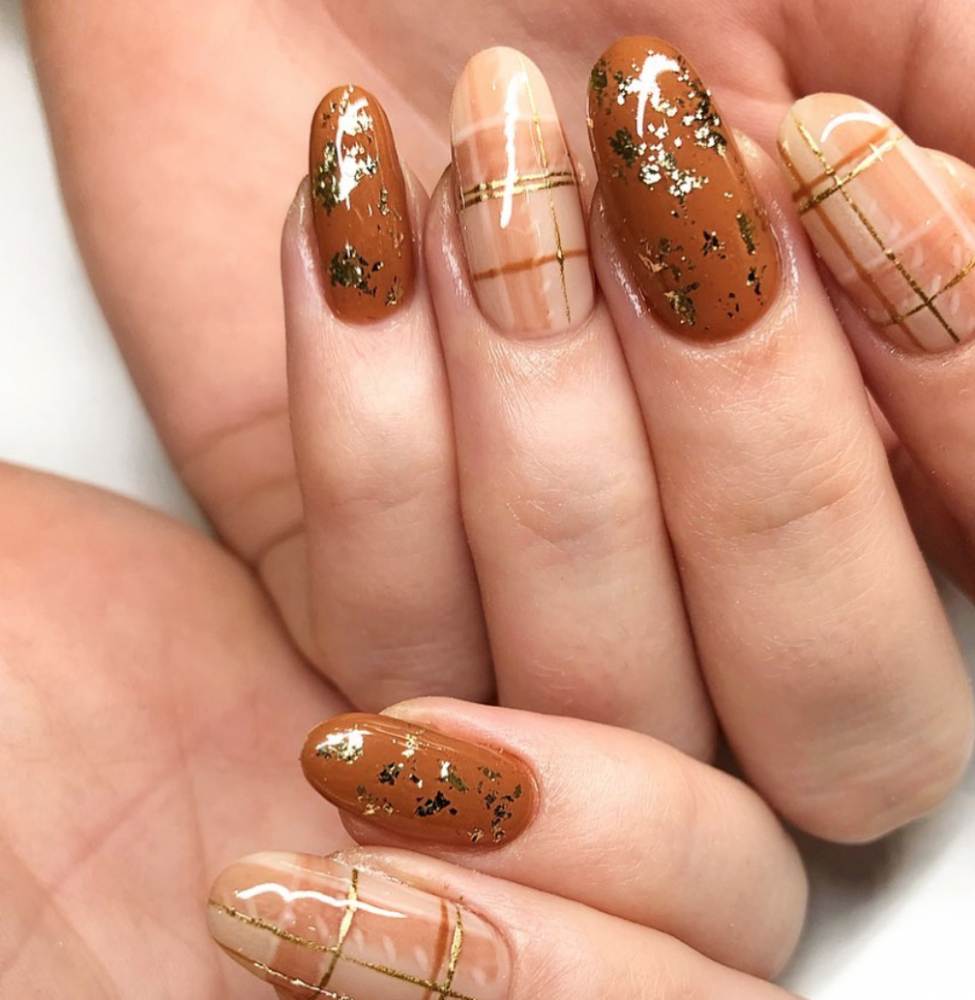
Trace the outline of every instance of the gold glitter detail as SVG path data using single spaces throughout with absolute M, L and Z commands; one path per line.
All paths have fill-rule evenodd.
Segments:
M 422 730 L 418 730 L 407 734 L 404 741 L 406 749 L 402 750 L 402 756 L 408 759 L 413 758 L 419 748 L 419 741 L 418 737 L 422 734 Z
M 329 966 L 318 985 L 318 989 L 324 991 L 328 985 L 341 958 L 345 942 L 351 927 L 354 916 L 357 911 L 358 899 L 358 885 L 359 873 L 358 869 L 353 869 L 346 902 L 346 909 L 341 921 L 337 939 Z
M 382 260 L 372 264 L 347 242 L 343 250 L 335 252 L 329 264 L 328 271 L 332 286 L 339 286 L 355 290 L 363 294 L 375 297 L 378 291 L 371 283 L 373 275 L 384 267 Z
M 922 309 L 926 308 L 944 329 L 954 343 L 960 343 L 960 338 L 934 304 L 933 300 L 927 294 L 891 248 L 887 247 L 880 233 L 845 187 L 840 187 L 839 192 L 887 259 L 891 262 L 921 301 Z M 801 137 L 823 166 L 828 176 L 836 182 L 837 178 L 835 170 L 827 159 L 811 134 L 798 117 L 793 114 L 793 120 Z
M 330 761 L 338 761 L 351 765 L 361 757 L 364 750 L 364 733 L 360 730 L 354 729 L 346 732 L 330 734 L 325 740 L 317 745 L 315 749 L 316 755 Z
M 440 781 L 448 785 L 461 793 L 467 793 L 470 789 L 457 772 L 453 763 L 448 761 L 441 761 Z
M 834 184 L 809 199 L 798 208 L 799 215 L 803 215 L 816 208 L 830 197 L 838 192 L 872 166 L 882 160 L 883 156 L 895 148 L 900 141 L 905 138 L 904 133 L 899 133 L 878 147 L 874 147 L 872 153 L 863 160 L 847 174 L 841 177 L 833 176 Z
M 336 947 L 318 943 L 291 933 L 265 920 L 257 918 L 211 899 L 208 904 L 219 912 L 250 926 L 267 931 L 273 935 L 292 944 L 318 953 L 333 954 Z M 478 1000 L 473 996 L 459 992 L 450 987 L 379 964 L 370 962 L 345 954 L 343 960 L 363 968 L 369 969 L 397 980 L 410 983 L 435 994 L 439 993 L 442 1000 Z M 335 997 L 336 995 L 327 991 L 320 991 L 312 984 L 302 983 L 260 963 L 251 961 L 253 965 L 298 985 L 320 992 L 324 995 Z
M 560 280 L 566 319 L 567 323 L 571 323 L 571 308 L 567 291 L 565 267 L 565 253 L 554 198 L 550 193 L 549 198 L 551 215 L 556 246 L 556 257 L 560 272 Z M 538 152 L 543 170 L 548 171 L 549 167 L 547 153 L 545 147 L 541 124 L 541 120 L 528 71 L 523 58 L 519 55 L 519 62 L 525 79 L 536 135 L 538 147 Z M 575 183 L 574 172 L 572 176 L 573 186 Z
M 748 254 L 753 257 L 756 253 L 756 245 L 754 237 L 754 230 L 753 221 L 750 215 L 744 212 L 739 212 L 736 217 L 741 238 L 746 248 Z
M 597 103 L 601 108 L 605 92 L 608 85 L 608 76 L 607 71 L 608 65 L 605 59 L 600 59 L 593 67 L 590 76 L 590 88 L 596 96 Z
M 700 283 L 696 282 L 681 288 L 665 292 L 665 296 L 682 325 L 694 326 L 696 322 L 696 307 L 691 294 L 699 289 Z

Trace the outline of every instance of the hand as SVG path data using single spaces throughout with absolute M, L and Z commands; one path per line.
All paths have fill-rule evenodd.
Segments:
M 233 858 L 277 845 L 318 854 L 350 846 L 333 809 L 314 802 L 296 763 L 302 732 L 346 707 L 296 656 L 265 597 L 241 565 L 198 535 L 116 497 L 47 477 L 0 465 L 4 515 L 0 528 L 0 652 L 5 766 L 0 771 L 0 856 L 5 914 L 0 979 L 5 996 L 71 996 L 80 1000 L 113 1000 L 136 989 L 151 1000 L 189 991 L 201 1000 L 256 1000 L 268 991 L 204 944 L 204 899 L 214 872 Z M 478 852 L 444 845 L 425 848 L 443 862 L 476 863 L 493 878 L 397 851 L 346 857 L 359 867 L 384 867 L 481 913 L 505 929 L 522 984 L 532 976 L 565 975 L 558 956 L 581 963 L 600 981 L 619 976 L 624 952 L 643 955 L 631 972 L 704 990 L 736 990 L 755 998 L 784 995 L 755 979 L 778 971 L 794 945 L 802 920 L 806 884 L 796 852 L 767 807 L 743 784 L 646 737 L 587 724 L 446 702 L 400 706 L 399 717 L 443 727 L 458 737 L 518 754 L 532 769 L 520 801 L 522 832 L 507 845 Z M 372 843 L 395 843 L 396 838 L 372 826 Z M 552 939 L 523 932 L 548 926 Z
M 781 991 L 748 977 L 775 974 L 790 950 L 801 922 L 806 886 L 794 849 L 762 802 L 745 786 L 647 737 L 588 723 L 442 700 L 404 703 L 382 716 L 346 715 L 312 731 L 302 759 L 308 775 L 345 809 L 355 839 L 375 846 L 329 858 L 263 853 L 237 863 L 220 875 L 210 893 L 207 922 L 218 943 L 247 970 L 278 987 L 281 998 L 331 996 L 407 998 L 424 989 L 447 996 L 510 1000 L 550 994 L 568 998 L 598 995 L 785 997 Z
M 34 29 L 68 196 L 95 281 L 139 381 L 180 468 L 231 546 L 256 564 L 302 648 L 321 661 L 308 620 L 303 523 L 287 442 L 284 379 L 274 376 L 280 351 L 270 253 L 278 213 L 274 197 L 302 169 L 293 145 L 279 136 L 301 134 L 304 118 L 326 84 L 319 76 L 323 53 L 335 46 L 326 81 L 353 77 L 383 92 L 405 158 L 428 184 L 446 156 L 434 137 L 463 58 L 503 24 L 506 39 L 531 50 L 530 31 L 510 10 L 481 12 L 474 30 L 441 11 L 426 24 L 413 6 L 407 14 L 355 12 L 354 20 L 301 6 L 259 15 L 240 32 L 237 7 L 211 8 L 209 15 L 225 47 L 204 46 L 189 6 L 146 35 L 123 9 L 114 16 L 111 37 L 92 35 L 82 12 L 56 17 L 36 7 Z M 945 791 L 964 759 L 969 708 L 954 653 L 929 588 L 892 505 L 875 446 L 869 447 L 865 493 L 880 485 L 882 533 L 895 524 L 896 578 L 905 584 L 883 601 L 883 561 L 867 563 L 873 589 L 867 615 L 834 620 L 837 603 L 800 555 L 796 602 L 777 605 L 785 620 L 769 645 L 759 627 L 727 662 L 734 668 L 766 641 L 766 655 L 744 686 L 735 670 L 721 671 L 730 684 L 719 708 L 745 706 L 735 745 L 766 794 L 799 822 L 826 835 L 856 840 L 924 810 Z M 838 84 L 819 76 L 837 39 L 815 35 L 812 9 L 789 7 L 790 25 L 773 20 L 774 6 L 762 3 L 716 13 L 713 5 L 662 13 L 653 30 L 690 47 L 733 120 L 766 146 L 792 98 L 779 71 L 786 64 L 803 91 Z M 577 93 L 593 57 L 591 38 L 641 30 L 621 11 L 601 9 L 590 25 L 585 14 L 553 28 L 561 55 L 551 81 L 559 96 Z M 904 124 L 929 144 L 951 146 L 952 90 L 946 86 L 931 116 L 932 87 L 901 116 Z M 945 542 L 949 518 L 932 515 L 931 493 L 907 492 L 911 515 L 921 529 Z M 146 156 L 139 181 L 117 175 L 117 139 L 123 135 Z M 874 805 L 846 810 L 864 784 L 898 802 L 897 815 L 876 821 Z M 914 34 L 898 37 L 891 21 L 879 33 L 873 18 L 868 36 L 885 58 L 916 43 Z M 879 77 L 843 79 L 842 87 L 890 104 Z M 736 28 L 751 42 L 747 89 L 739 84 L 742 52 L 724 47 Z M 716 594 L 709 620 L 724 621 L 741 592 L 737 584 Z M 444 62 L 432 66 L 426 55 L 438 41 L 460 37 L 472 47 L 462 53 L 443 42 Z M 853 517 L 848 535 L 885 548 L 868 521 Z M 770 604 L 760 585 L 753 592 L 755 609 L 738 620 L 761 624 Z M 919 16 L 932 33 L 949 31 L 950 20 L 925 8 Z M 809 581 L 824 596 L 825 613 L 806 618 Z M 724 659 L 726 634 L 713 629 L 707 661 Z M 565 121 L 575 152 L 584 150 L 580 115 Z M 924 628 L 887 635 L 885 626 L 917 615 Z M 778 566 L 793 537 L 782 532 L 770 554 Z M 241 108 L 246 112 L 250 156 L 240 156 Z M 702 483 L 716 467 L 687 461 L 686 468 Z M 918 80 L 937 77 L 921 58 L 913 63 Z M 842 707 L 849 728 L 837 740 L 834 719 Z M 69 86 L 74 66 L 85 66 L 84 86 Z M 963 45 L 964 32 L 946 33 L 944 45 Z M 925 679 L 915 669 L 920 649 L 928 656 Z M 890 718 L 897 718 L 898 749 L 891 750 Z M 791 727 L 795 716 L 808 723 L 798 741 Z M 844 664 L 839 676 L 824 670 L 837 656 Z M 864 35 L 851 29 L 842 36 L 851 47 Z M 218 194 L 206 178 L 230 177 Z M 770 718 L 780 724 L 770 740 L 762 728 Z M 894 467 L 913 469 L 897 447 Z M 167 275 L 167 295 L 156 294 L 160 274 Z M 246 285 L 247 304 L 228 290 Z M 834 18 L 849 24 L 850 13 L 838 7 Z M 849 392 L 849 364 L 838 366 Z M 369 59 L 386 77 L 371 78 Z M 231 387 L 215 400 L 213 384 Z M 342 47 L 343 30 L 358 44 Z M 128 71 L 151 65 L 152 76 Z M 851 427 L 864 426 L 853 407 Z M 128 87 L 113 86 L 122 71 Z M 422 70 L 409 63 L 424 54 Z M 959 412 L 952 427 L 967 426 Z

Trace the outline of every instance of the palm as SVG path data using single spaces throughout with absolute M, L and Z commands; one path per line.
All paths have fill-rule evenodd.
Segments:
M 4 766 L 0 774 L 0 794 L 8 805 L 0 821 L 0 866 L 7 923 L 0 958 L 4 996 L 72 996 L 85 1000 L 121 997 L 138 982 L 141 995 L 156 998 L 192 995 L 207 999 L 264 995 L 265 987 L 231 967 L 207 946 L 201 906 L 212 873 L 242 853 L 274 846 L 326 851 L 342 845 L 343 837 L 334 816 L 305 791 L 296 759 L 302 731 L 342 707 L 339 699 L 302 667 L 249 575 L 212 545 L 157 516 L 96 493 L 6 469 L 0 475 L 5 513 L 1 530 L 3 624 L 0 628 L 0 705 L 4 706 Z

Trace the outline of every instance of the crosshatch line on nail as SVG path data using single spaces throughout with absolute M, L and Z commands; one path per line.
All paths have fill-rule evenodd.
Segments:
M 343 915 L 334 951 L 329 965 L 319 984 L 319 988 L 323 990 L 327 987 L 341 958 L 344 946 L 352 924 L 353 919 L 358 909 L 358 869 L 353 869 L 346 901 L 346 909 Z
M 816 208 L 832 196 L 840 191 L 848 184 L 856 179 L 871 167 L 880 162 L 887 153 L 894 149 L 899 142 L 906 137 L 902 132 L 878 146 L 873 148 L 872 152 L 861 161 L 847 175 L 833 177 L 834 182 L 833 186 L 828 187 L 798 206 L 799 215 L 803 215 Z
M 930 302 L 934 302 L 941 296 L 955 287 L 975 270 L 975 257 L 949 281 L 936 292 L 929 297 Z M 927 308 L 927 304 L 923 302 L 911 310 L 892 318 L 882 325 L 889 326 L 900 325 L 906 320 L 923 311 Z
M 571 171 L 545 173 L 537 180 L 529 180 L 523 177 L 511 183 L 505 182 L 490 182 L 461 193 L 461 209 L 466 209 L 482 202 L 503 198 L 509 194 L 517 195 L 553 189 L 554 188 L 578 185 L 575 176 Z
M 334 955 L 337 949 L 335 945 L 323 945 L 285 930 L 268 921 L 252 916 L 210 898 L 207 903 L 211 908 L 247 925 L 266 931 L 279 938 L 297 946 L 320 953 Z M 434 994 L 439 994 L 442 1000 L 478 1000 L 478 998 L 457 991 L 446 983 L 442 984 L 395 969 L 348 955 L 342 955 L 344 961 L 423 988 Z M 251 960 L 253 965 L 263 967 L 269 972 L 291 981 L 286 975 Z M 463 939 L 463 930 L 461 930 L 461 944 L 457 944 L 457 932 L 455 927 L 454 944 L 457 948 L 458 960 Z M 313 984 L 302 983 L 301 985 L 317 991 Z M 455 907 L 458 923 L 461 919 L 459 907 Z M 322 990 L 325 996 L 337 996 L 330 991 Z
M 897 309 L 876 282 L 872 273 L 866 270 L 828 214 L 820 211 L 818 218 L 832 239 L 850 263 L 863 283 L 876 297 L 890 317 L 896 317 Z M 800 185 L 804 183 L 804 179 L 795 163 L 791 159 L 785 146 L 779 143 L 778 148 L 782 160 L 795 182 Z M 909 327 L 901 323 L 900 327 L 905 334 L 920 350 L 924 348 Z
M 922 307 L 928 309 L 932 315 L 955 343 L 960 343 L 960 338 L 934 304 L 930 297 L 892 249 L 887 247 L 878 230 L 844 187 L 839 192 L 872 238 L 882 250 L 885 256 L 894 266 L 921 301 Z M 792 116 L 800 135 L 831 177 L 836 178 L 835 171 L 807 128 L 798 117 Z M 901 329 L 908 329 L 902 324 Z
M 838 171 L 848 166 L 879 144 L 885 142 L 892 132 L 897 130 L 897 126 L 891 123 L 879 129 L 868 138 L 837 160 L 832 166 L 834 171 Z M 829 180 L 831 175 L 822 172 L 809 181 L 802 180 L 793 195 L 793 200 L 797 203 L 812 196 L 814 190 L 821 184 Z
M 549 198 L 552 222 L 557 249 L 556 257 L 560 271 L 560 280 L 566 319 L 571 325 L 571 309 L 567 290 L 565 270 L 565 258 L 560 227 L 554 199 L 550 194 Z M 519 54 L 519 60 L 526 83 L 528 94 L 538 146 L 538 152 L 542 165 L 545 170 L 549 169 L 548 159 L 544 141 L 538 107 L 535 99 L 534 92 L 524 59 Z M 573 174 L 573 184 L 575 179 Z
M 488 280 L 510 274 L 528 270 L 548 264 L 579 257 L 588 257 L 588 251 L 584 249 L 575 249 L 564 251 L 516 262 L 476 273 L 472 276 L 474 281 Z

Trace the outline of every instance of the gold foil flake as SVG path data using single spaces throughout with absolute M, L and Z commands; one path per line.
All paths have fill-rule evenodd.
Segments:
M 654 274 L 658 274 L 664 271 L 670 271 L 675 281 L 680 281 L 682 274 L 682 270 L 679 264 L 669 259 L 674 253 L 682 253 L 683 247 L 679 245 L 675 246 L 669 238 L 663 237 L 658 240 L 656 247 L 651 246 L 650 241 L 646 240 L 641 241 L 641 250 L 638 254 L 640 261 Z
M 399 302 L 402 294 L 401 283 L 399 276 L 395 276 L 387 292 L 384 303 L 387 307 L 391 307 L 396 306 Z
M 405 748 L 402 752 L 402 756 L 408 759 L 413 758 L 419 748 L 419 739 L 420 731 L 407 734 L 404 740 Z
M 388 798 L 374 795 L 363 785 L 358 785 L 357 790 L 357 800 L 361 807 L 363 816 L 370 817 L 380 812 L 391 815 L 395 812 L 395 808 Z
M 668 193 L 684 206 L 688 195 L 704 187 L 709 181 L 708 177 L 699 175 L 692 170 L 681 168 L 673 152 L 667 149 L 661 143 L 649 147 L 650 157 L 641 165 L 638 175 L 640 181 L 651 189 L 666 178 L 668 182 Z
M 736 217 L 741 238 L 749 255 L 755 255 L 757 250 L 754 236 L 754 226 L 752 218 L 748 213 L 740 212 Z
M 420 818 L 426 818 L 437 814 L 446 810 L 452 815 L 457 815 L 457 810 L 451 806 L 451 800 L 445 796 L 443 792 L 438 790 L 432 798 L 428 798 L 424 800 L 418 800 L 418 804 L 414 811 L 414 815 Z
M 440 775 L 439 780 L 443 783 L 448 785 L 461 793 L 466 793 L 470 790 L 467 785 L 457 773 L 454 764 L 449 761 L 441 761 Z
M 340 199 L 340 181 L 337 166 L 337 150 L 334 142 L 328 141 L 323 148 L 322 162 L 317 166 L 313 180 L 313 194 L 329 215 L 338 204 Z
M 696 322 L 696 307 L 691 294 L 700 288 L 700 283 L 696 282 L 680 288 L 665 292 L 665 297 L 682 325 L 694 326 Z
M 364 732 L 355 729 L 346 732 L 331 734 L 321 743 L 316 746 L 316 755 L 327 760 L 352 764 L 360 758 L 364 749 Z
M 380 215 L 387 216 L 390 212 L 388 188 L 383 187 L 380 192 L 379 202 L 377 207 Z
M 702 255 L 706 257 L 713 253 L 720 253 L 724 248 L 724 244 L 720 239 L 716 232 L 708 231 L 704 231 L 704 242 L 702 248 Z
M 624 128 L 618 130 L 608 141 L 611 149 L 628 167 L 632 167 L 636 160 L 645 154 L 647 144 L 643 143 L 638 145 L 634 140 L 632 135 L 628 129 Z
M 395 785 L 401 774 L 404 766 L 402 762 L 390 762 L 382 767 L 377 778 L 381 784 Z
M 598 105 L 602 107 L 606 89 L 608 85 L 609 81 L 607 70 L 607 63 L 605 59 L 601 59 L 596 63 L 591 72 L 590 79 L 590 88 L 595 95 Z
M 347 243 L 343 251 L 337 251 L 333 256 L 327 268 L 332 286 L 339 286 L 355 290 L 361 293 L 375 297 L 378 290 L 371 284 L 372 276 L 383 268 L 382 261 L 371 263 L 358 252 L 352 245 Z
M 474 827 L 470 834 L 471 843 L 476 844 L 483 840 L 486 831 L 480 827 Z

